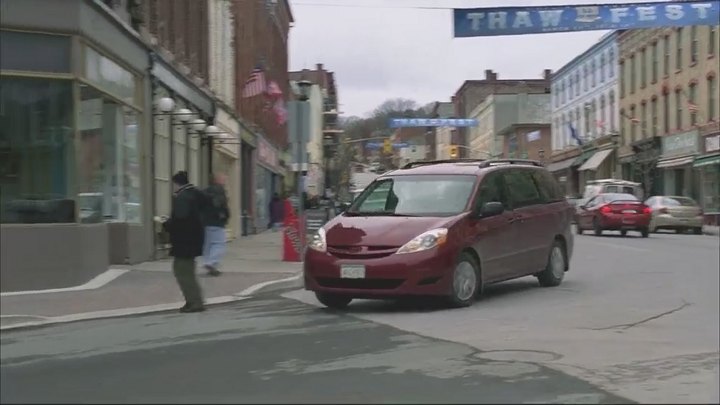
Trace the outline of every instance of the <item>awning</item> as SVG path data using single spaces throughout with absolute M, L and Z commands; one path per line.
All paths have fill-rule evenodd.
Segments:
M 710 155 L 712 156 L 707 156 L 699 157 L 694 161 L 693 166 L 696 167 L 700 167 L 712 165 L 720 165 L 720 155 Z
M 686 156 L 682 157 L 670 158 L 660 159 L 658 162 L 656 168 L 667 168 L 674 167 L 683 166 L 691 164 L 695 160 L 695 156 Z
M 578 157 L 574 160 L 573 166 L 580 166 L 583 164 L 595 154 L 594 149 L 593 150 L 585 151 Z
M 547 170 L 551 172 L 555 172 L 567 169 L 571 167 L 574 163 L 576 160 L 576 158 L 570 158 L 572 159 L 567 159 L 562 161 L 551 163 L 547 165 Z
M 602 150 L 597 152 L 580 167 L 577 171 L 581 171 L 590 170 L 595 171 L 613 151 L 612 149 Z

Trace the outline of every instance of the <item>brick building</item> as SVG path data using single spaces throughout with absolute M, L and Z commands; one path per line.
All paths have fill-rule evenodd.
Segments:
M 485 79 L 479 80 L 466 80 L 455 93 L 453 100 L 455 108 L 455 115 L 459 118 L 468 118 L 470 113 L 490 95 L 495 94 L 517 94 L 521 93 L 534 94 L 549 94 L 551 90 L 551 70 L 545 68 L 542 79 L 507 79 L 503 80 L 499 79 L 497 74 L 491 70 L 485 70 Z M 451 143 L 468 146 L 468 128 L 458 128 Z M 460 157 L 468 156 L 468 149 L 464 148 L 460 148 Z

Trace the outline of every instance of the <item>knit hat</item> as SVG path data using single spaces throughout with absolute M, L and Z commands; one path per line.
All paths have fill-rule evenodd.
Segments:
M 174 176 L 173 174 L 172 180 L 176 185 L 182 186 L 187 185 L 189 182 L 188 175 L 186 171 L 178 171 Z

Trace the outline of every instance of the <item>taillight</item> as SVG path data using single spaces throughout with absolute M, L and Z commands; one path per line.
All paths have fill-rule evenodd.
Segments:
M 610 206 L 606 205 L 600 208 L 600 212 L 603 214 L 608 214 L 612 212 L 612 210 Z
M 666 208 L 661 208 L 657 211 L 662 214 L 666 214 L 668 213 L 668 209 Z
M 652 210 L 649 206 L 645 206 L 643 209 L 643 214 L 647 214 L 647 215 L 651 214 Z

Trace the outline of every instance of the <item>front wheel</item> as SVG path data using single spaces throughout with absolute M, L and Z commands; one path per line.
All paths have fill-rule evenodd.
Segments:
M 453 278 L 451 295 L 448 298 L 450 305 L 454 307 L 467 307 L 472 305 L 477 295 L 482 289 L 482 282 L 478 265 L 473 257 L 466 253 L 462 253 L 456 266 L 453 273 Z
M 566 254 L 564 244 L 558 240 L 554 240 L 545 269 L 537 275 L 538 280 L 541 286 L 546 287 L 551 287 L 561 285 L 567 267 Z
M 353 298 L 351 297 L 335 294 L 324 293 L 316 292 L 316 297 L 318 301 L 327 307 L 333 309 L 345 309 L 349 305 Z
M 700 227 L 695 227 L 697 228 L 693 228 L 693 234 L 698 235 L 702 235 L 703 231 L 702 233 L 702 228 Z

